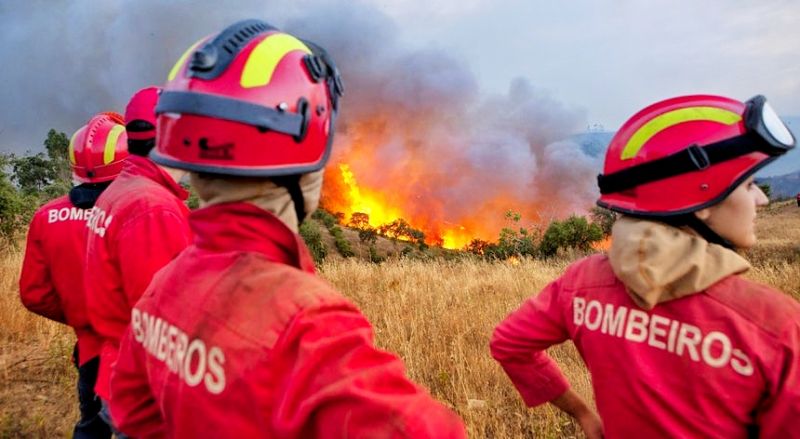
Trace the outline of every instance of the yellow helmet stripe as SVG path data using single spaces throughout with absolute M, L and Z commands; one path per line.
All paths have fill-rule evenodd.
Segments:
M 293 51 L 298 50 L 309 54 L 313 53 L 306 45 L 296 38 L 287 34 L 277 33 L 269 36 L 260 42 L 253 50 L 247 60 L 241 75 L 240 84 L 243 88 L 252 88 L 267 85 L 270 81 L 275 69 L 284 56 Z
M 104 149 L 104 166 L 114 161 L 116 153 L 116 145 L 121 134 L 125 131 L 125 127 L 121 125 L 115 125 L 110 131 L 107 136 Z
M 78 129 L 72 136 L 68 147 L 68 154 L 70 162 L 74 165 L 77 164 L 77 160 L 75 154 L 75 141 L 77 136 L 81 130 L 82 129 Z
M 177 75 L 181 68 L 184 64 L 191 53 L 193 53 L 199 44 L 205 40 L 204 38 L 199 40 L 192 45 L 182 54 L 178 60 L 171 69 L 168 75 L 168 81 L 172 81 Z
M 741 116 L 734 112 L 716 107 L 702 106 L 674 110 L 660 115 L 650 120 L 636 131 L 622 150 L 621 159 L 624 160 L 635 157 L 647 141 L 663 130 L 672 126 L 683 123 L 693 121 L 711 121 L 729 125 L 737 123 L 741 120 Z

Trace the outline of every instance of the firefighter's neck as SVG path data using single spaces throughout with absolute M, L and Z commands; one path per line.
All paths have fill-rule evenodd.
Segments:
M 181 181 L 181 180 L 187 173 L 186 171 L 179 169 L 169 167 L 160 165 L 158 165 L 161 169 L 165 171 L 176 183 Z

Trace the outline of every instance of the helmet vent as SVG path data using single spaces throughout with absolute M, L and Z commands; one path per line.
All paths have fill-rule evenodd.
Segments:
M 189 76 L 207 80 L 215 79 L 224 72 L 242 48 L 246 46 L 252 39 L 265 32 L 278 29 L 260 20 L 244 20 L 230 26 L 221 32 L 214 38 L 196 51 L 189 67 Z

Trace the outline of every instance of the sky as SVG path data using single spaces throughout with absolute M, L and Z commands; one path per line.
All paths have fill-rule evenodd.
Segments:
M 261 17 L 277 25 L 321 34 L 322 39 L 337 32 L 337 20 L 351 23 L 345 32 L 356 33 L 365 25 L 367 38 L 378 34 L 410 53 L 424 52 L 442 54 L 445 62 L 459 66 L 458 78 L 470 84 L 466 92 L 488 97 L 509 92 L 520 79 L 542 97 L 541 104 L 582 116 L 576 126 L 598 125 L 613 131 L 639 109 L 657 100 L 681 94 L 703 93 L 720 94 L 744 100 L 756 94 L 765 94 L 782 116 L 800 116 L 800 2 L 789 0 L 573 0 L 560 2 L 536 0 L 362 0 L 233 1 L 77 0 L 4 0 L 0 5 L 0 139 L 0 151 L 41 150 L 41 142 L 50 127 L 71 133 L 94 112 L 109 109 L 122 111 L 130 94 L 149 83 L 159 83 L 182 50 L 199 38 L 241 18 Z M 319 10 L 329 11 L 325 23 L 319 16 Z

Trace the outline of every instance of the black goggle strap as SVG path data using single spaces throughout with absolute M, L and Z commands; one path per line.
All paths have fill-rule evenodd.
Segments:
M 251 125 L 263 130 L 269 130 L 301 138 L 305 132 L 306 118 L 303 114 L 292 113 L 247 102 L 209 94 L 190 92 L 165 91 L 161 94 L 156 110 L 156 114 L 168 113 L 191 114 L 227 120 Z
M 739 157 L 754 152 L 764 152 L 771 155 L 779 155 L 784 152 L 771 147 L 760 135 L 752 132 L 703 146 L 693 145 L 674 154 L 607 175 L 598 175 L 598 183 L 601 194 L 606 194 L 620 192 L 644 184 L 691 172 L 703 170 L 713 165 Z

